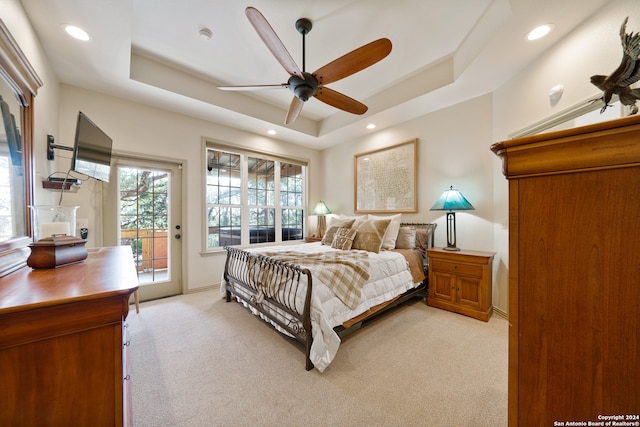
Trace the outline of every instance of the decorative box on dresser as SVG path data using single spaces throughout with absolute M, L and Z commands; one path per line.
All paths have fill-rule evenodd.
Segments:
M 53 269 L 39 269 L 23 268 L 0 279 L 0 425 L 15 426 L 70 426 L 74 425 L 109 426 L 133 425 L 132 418 L 127 353 L 128 343 L 125 320 L 128 313 L 130 296 L 138 287 L 137 276 L 130 247 L 122 246 L 89 250 L 89 257 L 83 262 Z
M 427 249 L 429 262 L 429 282 L 427 305 L 436 307 L 473 317 L 480 320 L 488 321 L 492 313 L 492 262 L 495 254 L 490 252 L 472 251 L 467 250 L 453 251 L 440 248 Z
M 640 406 L 640 117 L 631 117 L 588 126 L 505 141 L 493 145 L 492 150 L 503 160 L 503 171 L 509 183 L 509 426 L 565 425 L 567 421 L 587 423 L 603 421 L 602 416 L 619 416 L 621 421 L 637 422 Z

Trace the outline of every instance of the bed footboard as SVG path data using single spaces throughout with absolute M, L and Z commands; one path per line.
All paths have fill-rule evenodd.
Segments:
M 252 253 L 233 247 L 225 247 L 227 254 L 224 273 L 224 279 L 226 283 L 226 301 L 230 302 L 232 295 L 253 311 L 258 313 L 275 327 L 291 336 L 303 345 L 306 353 L 306 369 L 311 370 L 314 366 L 310 359 L 310 354 L 312 339 L 310 312 L 312 289 L 312 278 L 309 270 L 295 265 Z M 299 295 L 303 292 L 305 296 L 304 300 L 300 301 Z

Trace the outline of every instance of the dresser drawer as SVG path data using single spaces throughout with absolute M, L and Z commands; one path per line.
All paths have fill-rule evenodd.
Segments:
M 459 274 L 482 277 L 483 273 L 483 267 L 478 265 L 474 265 L 461 263 L 457 263 L 444 261 L 437 259 L 431 259 L 431 267 L 434 271 L 446 273 Z

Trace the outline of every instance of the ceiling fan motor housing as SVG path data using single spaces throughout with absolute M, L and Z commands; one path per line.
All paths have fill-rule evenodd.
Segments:
M 326 85 L 349 76 L 374 64 L 387 56 L 391 51 L 391 43 L 389 39 L 381 38 L 358 48 L 319 68 L 313 74 L 306 72 L 305 58 L 306 54 L 305 40 L 306 36 L 311 30 L 313 25 L 309 18 L 299 18 L 295 24 L 296 29 L 302 36 L 302 69 L 299 68 L 267 20 L 256 8 L 250 6 L 245 9 L 245 13 L 251 24 L 267 47 L 277 60 L 290 75 L 287 83 L 267 85 L 238 86 L 218 87 L 223 90 L 251 90 L 284 87 L 288 87 L 294 95 L 285 120 L 285 124 L 291 124 L 301 112 L 303 103 L 313 97 L 331 106 L 353 114 L 364 114 L 367 110 L 367 106 L 334 90 L 330 90 Z
M 300 34 L 307 35 L 305 34 L 309 33 L 312 28 L 312 22 L 307 18 L 301 18 L 296 21 L 295 26 L 297 30 Z
M 293 74 L 288 80 L 288 86 L 295 96 L 302 101 L 305 102 L 311 97 L 315 95 L 318 89 L 318 83 L 316 78 L 312 74 L 305 72 L 303 72 L 304 79 L 301 78 Z

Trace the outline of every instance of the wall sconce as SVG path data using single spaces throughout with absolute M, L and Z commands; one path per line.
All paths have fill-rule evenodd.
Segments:
M 317 228 L 316 237 L 322 238 L 326 230 L 326 219 L 325 215 L 330 214 L 331 212 L 323 201 L 319 201 L 316 205 L 311 215 L 318 215 L 317 222 Z
M 459 251 L 460 249 L 456 247 L 456 238 L 455 211 L 458 210 L 474 210 L 474 208 L 459 191 L 451 186 L 450 189 L 445 191 L 432 207 L 430 211 L 448 211 L 446 215 L 447 229 L 447 247 L 442 249 L 453 251 Z

